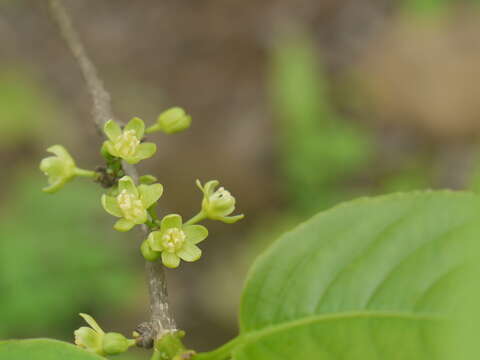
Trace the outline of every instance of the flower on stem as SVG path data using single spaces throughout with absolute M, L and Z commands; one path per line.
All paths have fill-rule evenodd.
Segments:
M 220 183 L 216 180 L 212 180 L 208 182 L 203 186 L 199 180 L 195 182 L 204 195 L 202 202 L 202 212 L 204 217 L 214 220 L 218 220 L 227 223 L 234 223 L 244 218 L 244 214 L 233 216 L 229 216 L 235 209 L 236 200 L 231 194 L 231 193 L 222 187 L 216 190 L 215 189 Z
M 121 334 L 113 332 L 105 333 L 91 315 L 81 313 L 80 315 L 87 323 L 91 327 L 81 327 L 74 331 L 75 340 L 74 341 L 76 345 L 90 352 L 100 355 L 114 355 L 122 353 L 128 350 L 131 346 L 135 345 L 135 340 L 128 339 Z
M 161 131 L 167 134 L 171 134 L 183 131 L 190 127 L 191 121 L 191 117 L 185 111 L 185 110 L 179 107 L 173 107 L 161 113 L 157 119 L 157 122 L 146 130 L 147 133 L 153 133 L 151 132 Z
M 147 221 L 148 217 L 147 209 L 154 205 L 161 196 L 163 192 L 163 186 L 160 184 L 147 185 L 143 184 L 137 187 L 130 176 L 123 176 L 118 183 L 118 196 L 102 195 L 101 201 L 105 210 L 112 215 L 120 218 L 114 226 L 114 229 L 121 231 L 127 231 L 136 225 L 143 224 Z
M 120 158 L 131 164 L 135 164 L 145 159 L 152 157 L 156 151 L 156 145 L 153 143 L 141 143 L 144 133 L 145 126 L 143 120 L 134 116 L 128 123 L 122 131 L 121 127 L 113 120 L 109 120 L 104 127 L 104 131 L 109 140 L 104 142 L 104 147 L 110 155 Z
M 198 260 L 201 256 L 202 252 L 196 245 L 205 239 L 208 235 L 208 231 L 204 226 L 198 225 L 189 225 L 183 224 L 181 216 L 176 214 L 170 214 L 163 218 L 160 225 L 160 230 L 151 232 L 147 238 L 146 245 L 142 245 L 142 254 L 152 254 L 151 258 L 155 260 L 155 253 L 160 253 L 164 265 L 170 268 L 175 268 L 179 266 L 181 259 L 188 262 L 192 262 Z
M 71 181 L 74 177 L 78 176 L 95 177 L 95 172 L 77 168 L 73 159 L 66 149 L 60 145 L 55 145 L 48 148 L 47 151 L 55 155 L 44 158 L 40 163 L 39 169 L 48 177 L 49 186 L 43 188 L 43 191 L 50 193 L 54 193 L 64 186 L 67 182 Z

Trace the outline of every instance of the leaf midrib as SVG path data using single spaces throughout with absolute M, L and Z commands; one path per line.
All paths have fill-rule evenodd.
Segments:
M 419 320 L 438 321 L 446 318 L 435 314 L 395 311 L 376 311 L 363 310 L 361 311 L 341 312 L 326 314 L 311 315 L 300 319 L 269 326 L 259 330 L 247 331 L 244 335 L 240 334 L 240 338 L 248 339 L 253 338 L 255 340 L 275 333 L 289 330 L 293 328 L 316 323 L 331 321 L 344 320 L 360 318 L 394 318 L 408 320 Z
M 247 331 L 216 350 L 208 353 L 199 354 L 196 359 L 201 360 L 216 360 L 225 359 L 232 355 L 233 351 L 237 348 L 245 346 L 262 338 L 278 333 L 290 330 L 299 327 L 317 323 L 353 319 L 370 319 L 374 318 L 381 319 L 395 319 L 417 321 L 439 321 L 446 320 L 446 318 L 435 314 L 398 311 L 380 311 L 358 310 L 360 311 L 341 312 L 313 315 L 275 325 L 271 325 L 259 330 Z

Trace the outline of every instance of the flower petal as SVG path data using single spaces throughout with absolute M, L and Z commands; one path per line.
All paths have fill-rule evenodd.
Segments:
M 195 245 L 188 242 L 186 242 L 182 248 L 182 249 L 177 252 L 177 255 L 183 260 L 188 262 L 192 262 L 197 260 L 201 257 L 202 253 L 201 249 Z
M 125 232 L 130 230 L 131 229 L 135 226 L 135 223 L 132 221 L 122 218 L 117 221 L 114 226 L 114 229 L 121 232 Z
M 49 181 L 50 185 L 46 187 L 42 188 L 42 191 L 49 193 L 53 193 L 61 189 L 65 183 L 66 181 L 62 180 L 64 179 L 59 179 L 55 181 L 50 181 L 50 178 Z
M 124 129 L 124 131 L 134 130 L 136 136 L 139 140 L 143 139 L 145 126 L 143 120 L 137 117 L 133 117 L 127 124 Z
M 110 214 L 117 217 L 121 217 L 124 215 L 123 214 L 115 198 L 107 195 L 103 194 L 101 198 L 101 202 L 104 209 Z
M 138 164 L 141 160 L 140 158 L 133 156 L 131 157 L 123 157 L 122 159 L 129 164 L 134 165 Z
M 130 176 L 124 176 L 118 181 L 119 190 L 121 193 L 125 189 L 127 193 L 134 194 L 137 198 L 139 195 L 138 190 Z
M 91 328 L 87 327 L 81 327 L 74 331 L 74 335 L 75 339 L 74 341 L 76 345 L 82 348 L 89 350 L 93 352 L 98 351 L 101 347 L 101 336 L 96 331 Z
M 202 241 L 208 236 L 208 229 L 201 225 L 185 225 L 182 229 L 186 235 L 187 239 L 187 242 L 194 244 L 200 243 Z
M 161 231 L 164 231 L 171 228 L 181 228 L 182 226 L 182 218 L 180 215 L 176 214 L 171 214 L 164 217 L 161 222 Z
M 232 216 L 219 217 L 218 220 L 228 224 L 232 224 L 244 218 L 245 217 L 244 214 L 240 214 L 242 215 Z
M 118 157 L 118 154 L 112 142 L 113 141 L 108 140 L 103 143 L 103 146 L 111 156 Z
M 119 125 L 113 120 L 110 120 L 105 123 L 104 127 L 104 131 L 108 138 L 108 139 L 113 141 L 120 136 L 121 136 L 122 132 L 122 131 Z
M 55 156 L 51 156 L 41 160 L 39 168 L 46 175 L 52 177 L 57 177 L 62 175 L 64 171 L 64 162 L 59 158 Z
M 48 148 L 47 147 L 47 152 L 49 152 L 57 156 L 63 160 L 64 162 L 68 162 L 72 165 L 74 164 L 74 160 L 68 152 L 63 146 L 59 145 L 54 145 Z
M 163 246 L 162 248 L 161 240 L 162 232 L 160 231 L 152 231 L 148 236 L 146 241 L 147 241 L 151 249 L 155 251 L 163 251 Z
M 165 266 L 171 268 L 176 268 L 178 267 L 180 263 L 180 259 L 176 254 L 167 252 L 166 252 L 165 251 L 161 253 L 162 261 Z
M 158 181 L 156 177 L 152 175 L 147 174 L 145 175 L 140 176 L 139 181 L 142 184 L 149 185 L 153 184 Z
M 212 181 L 208 181 L 204 186 L 204 193 L 206 197 L 208 197 L 212 195 L 215 191 L 215 188 L 219 185 L 219 181 L 215 180 L 210 180 Z
M 204 189 L 199 179 L 196 179 L 196 182 L 195 182 L 198 188 L 203 192 L 204 192 Z
M 147 209 L 155 203 L 161 196 L 163 192 L 163 187 L 161 184 L 143 185 L 143 184 L 138 186 L 139 196 L 140 194 L 140 199 L 142 202 L 145 208 Z
M 100 334 L 104 334 L 104 332 L 92 316 L 89 315 L 84 313 L 80 313 L 79 315 L 86 321 L 88 325 L 98 333 Z
M 155 143 L 147 142 L 146 143 L 142 143 L 138 145 L 137 150 L 135 154 L 132 158 L 133 159 L 137 162 L 151 157 L 156 153 L 157 147 Z
M 150 245 L 149 241 L 146 240 L 142 243 L 141 248 L 141 252 L 144 258 L 147 260 L 152 262 L 157 260 L 160 257 L 161 253 L 152 249 Z
M 139 224 L 137 225 L 143 224 L 147 221 L 148 215 L 146 210 L 144 209 L 142 210 L 140 214 L 134 214 L 136 215 L 128 218 L 135 224 Z

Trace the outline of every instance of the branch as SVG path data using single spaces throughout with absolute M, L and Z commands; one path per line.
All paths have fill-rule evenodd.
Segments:
M 75 59 L 81 71 L 85 81 L 93 103 L 92 113 L 96 126 L 101 133 L 105 122 L 113 118 L 110 94 L 106 91 L 94 65 L 88 56 L 83 45 L 61 0 L 49 0 L 51 14 L 54 20 L 57 24 L 64 39 Z M 139 328 L 143 328 L 142 341 L 144 347 L 151 347 L 153 340 L 160 338 L 164 333 L 177 330 L 175 321 L 169 307 L 166 281 L 164 269 L 160 262 L 152 262 L 146 261 L 146 270 L 150 297 L 151 315 L 150 323 L 140 325 Z M 137 180 L 138 176 L 135 166 L 123 163 L 123 166 L 126 174 Z M 145 236 L 149 234 L 147 228 L 143 225 L 142 230 Z

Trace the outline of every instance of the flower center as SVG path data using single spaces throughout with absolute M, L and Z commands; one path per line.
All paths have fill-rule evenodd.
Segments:
M 117 202 L 123 214 L 126 219 L 131 220 L 140 217 L 144 214 L 145 210 L 141 201 L 133 194 L 129 193 L 124 188 L 117 197 Z
M 235 204 L 235 199 L 230 192 L 221 187 L 216 191 L 212 194 L 209 200 L 214 211 L 219 211 L 223 212 L 224 211 L 229 212 L 233 211 L 233 207 Z
M 166 231 L 162 237 L 162 243 L 163 247 L 167 252 L 174 253 L 182 248 L 183 244 L 185 243 L 186 237 L 185 233 L 181 229 L 177 228 L 171 228 Z
M 136 153 L 138 145 L 140 144 L 140 140 L 136 136 L 134 130 L 128 130 L 123 132 L 121 136 L 120 136 L 115 140 L 114 147 L 115 149 L 121 157 L 127 157 L 132 156 Z
M 215 197 L 219 199 L 228 199 L 232 198 L 231 193 L 223 188 L 224 187 L 220 187 L 214 194 Z

